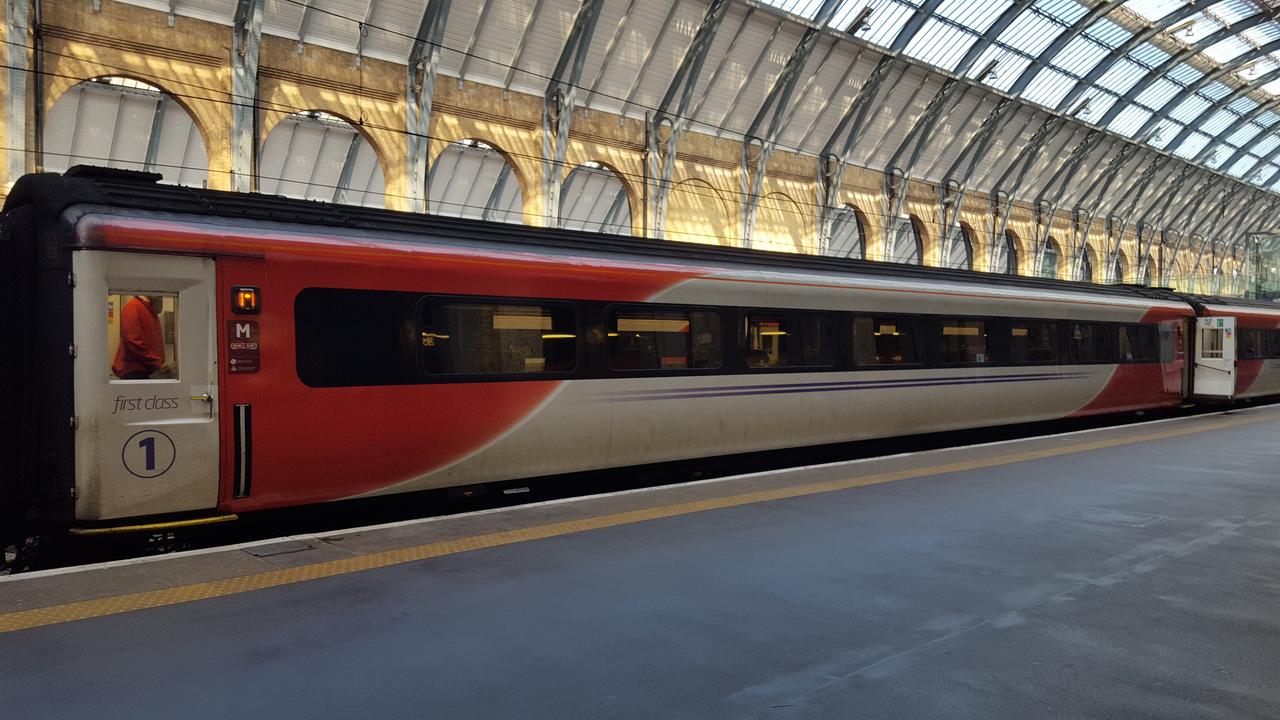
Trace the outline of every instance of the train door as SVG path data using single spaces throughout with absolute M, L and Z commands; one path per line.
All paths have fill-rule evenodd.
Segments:
M 216 371 L 213 313 L 214 261 L 209 258 L 114 252 L 78 251 L 74 254 L 74 384 L 76 435 L 76 519 L 98 520 L 211 509 L 217 505 L 219 472 Z
M 1229 400 L 1234 397 L 1236 388 L 1236 319 L 1232 317 L 1197 317 L 1194 357 L 1193 397 L 1200 399 L 1217 400 Z

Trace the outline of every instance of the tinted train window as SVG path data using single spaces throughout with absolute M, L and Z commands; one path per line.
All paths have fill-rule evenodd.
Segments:
M 555 303 L 487 302 L 466 302 L 449 299 L 433 298 L 422 303 L 422 316 L 418 336 L 423 368 L 430 374 L 484 375 L 489 374 L 531 374 L 573 371 L 576 367 L 577 338 L 575 317 L 571 305 Z
M 856 365 L 882 365 L 915 364 L 919 362 L 912 326 L 912 322 L 908 319 L 888 316 L 854 318 L 854 360 Z
M 940 360 L 945 363 L 961 363 L 965 364 L 986 363 L 991 361 L 987 346 L 987 330 L 985 321 L 972 319 L 943 319 L 939 322 L 941 327 Z
M 1120 360 L 1128 362 L 1156 362 L 1159 358 L 1159 341 L 1157 328 L 1152 325 L 1130 325 L 1119 327 L 1119 344 Z
M 609 364 L 615 370 L 709 369 L 719 368 L 722 363 L 721 325 L 718 313 L 665 308 L 626 307 L 614 309 L 609 316 L 608 344 Z
M 296 366 L 299 377 L 305 384 L 314 387 L 333 387 L 402 384 L 421 382 L 423 378 L 416 357 L 417 334 L 416 313 L 421 294 L 355 290 L 311 288 L 301 291 L 295 301 Z
M 1116 326 L 1084 323 L 1070 323 L 1069 327 L 1068 344 L 1070 361 L 1081 363 L 1100 362 L 1115 362 L 1117 358 L 1117 347 L 1118 331 Z
M 1242 359 L 1262 359 L 1271 355 L 1268 343 L 1270 333 L 1264 330 L 1246 329 L 1238 331 L 1237 350 L 1238 357 Z
M 1056 362 L 1060 360 L 1057 323 L 1049 321 L 1042 322 L 1030 321 L 1014 321 L 1011 325 L 1011 337 L 1012 361 L 1017 362 L 1035 363 L 1044 362 Z
M 1270 356 L 1273 358 L 1280 358 L 1280 330 L 1271 331 L 1271 337 Z
M 829 315 L 762 315 L 750 314 L 746 320 L 745 343 L 745 362 L 748 367 L 812 366 L 830 366 L 834 360 L 833 324 Z

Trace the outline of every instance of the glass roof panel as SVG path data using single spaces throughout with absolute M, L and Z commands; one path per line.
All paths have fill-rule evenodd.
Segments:
M 1098 80 L 1099 85 L 1109 90 L 1122 94 L 1126 92 L 1141 79 L 1151 71 L 1126 58 L 1114 63 Z
M 1055 107 L 1071 89 L 1076 83 L 1072 77 L 1051 68 L 1044 68 L 1036 76 L 1022 95 L 1029 100 L 1048 107 Z
M 1202 150 L 1209 143 L 1210 139 L 1208 136 L 1194 131 L 1178 148 L 1171 148 L 1176 155 L 1188 159 L 1192 158 Z
M 1085 34 L 1111 49 L 1116 48 L 1131 37 L 1133 33 L 1116 23 L 1106 18 L 1101 18 L 1088 29 Z
M 1249 143 L 1263 131 L 1263 128 L 1253 123 L 1246 123 L 1244 126 L 1234 132 L 1226 138 L 1226 141 L 1238 147 L 1243 147 Z M 1252 151 L 1257 152 L 1257 147 L 1250 147 Z
M 1149 43 L 1143 43 L 1130 52 L 1129 56 L 1138 63 L 1144 64 L 1150 67 L 1154 67 L 1162 63 L 1171 56 L 1169 53 Z
M 1026 67 L 1031 64 L 1031 59 L 1025 56 L 1004 48 L 993 46 L 985 52 L 980 60 L 975 65 L 973 73 L 979 72 L 986 64 L 989 58 L 997 59 L 996 77 L 984 79 L 983 82 L 999 90 L 1007 91 Z
M 1012 0 L 983 0 L 976 2 L 972 0 L 944 0 L 935 13 L 966 27 L 972 28 L 980 33 L 986 31 L 1012 3 Z
M 1197 95 L 1192 95 L 1181 102 L 1178 106 L 1168 113 L 1170 117 L 1181 122 L 1185 123 L 1193 121 L 1203 111 L 1209 107 L 1211 103 L 1207 100 Z
M 1186 4 L 1184 0 L 1132 0 L 1123 6 L 1127 10 L 1135 13 L 1149 20 L 1157 20 L 1162 18 Z
M 1084 75 L 1095 65 L 1104 59 L 1108 54 L 1108 49 L 1094 41 L 1084 37 L 1075 37 L 1051 61 L 1053 65 L 1069 73 Z
M 1199 129 L 1211 135 L 1216 135 L 1228 128 L 1231 124 L 1239 119 L 1239 116 L 1227 110 L 1219 110 L 1199 125 Z
M 1204 54 L 1219 63 L 1227 62 L 1243 54 L 1251 49 L 1252 45 L 1237 36 L 1232 36 L 1206 49 Z
M 868 41 L 886 47 L 891 46 L 905 24 L 914 12 L 914 7 L 894 0 L 882 0 L 874 7 L 868 22 L 869 28 L 858 35 Z
M 1166 120 L 1160 123 L 1157 127 L 1155 132 L 1148 141 L 1148 144 L 1158 148 L 1165 149 L 1170 142 L 1186 127 L 1176 122 Z
M 1033 56 L 1038 56 L 1063 30 L 1062 24 L 1041 13 L 1033 12 L 1024 12 L 1013 21 L 998 38 L 998 42 Z
M 1182 63 L 1168 71 L 1167 77 L 1173 81 L 1183 85 L 1188 85 L 1202 77 L 1204 73 L 1197 69 L 1189 65 Z
M 970 31 L 958 28 L 951 24 L 930 18 L 908 44 L 904 51 L 907 55 L 949 70 L 954 70 L 978 36 Z
M 1132 138 L 1141 126 L 1151 117 L 1152 113 L 1135 105 L 1131 105 L 1123 110 L 1113 120 L 1107 128 L 1128 137 Z

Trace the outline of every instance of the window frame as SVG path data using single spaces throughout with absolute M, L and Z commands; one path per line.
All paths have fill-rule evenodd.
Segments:
M 422 375 L 429 380 L 423 384 L 433 384 L 453 382 L 516 381 L 561 380 L 579 376 L 585 367 L 584 347 L 585 343 L 582 302 L 573 300 L 475 295 L 464 295 L 429 293 L 422 293 L 415 307 L 415 328 L 418 333 L 426 327 L 422 322 L 424 304 L 435 302 L 441 304 L 454 303 L 480 305 L 484 304 L 524 306 L 543 306 L 558 305 L 567 307 L 573 318 L 573 331 L 576 336 L 573 369 L 535 372 L 481 373 L 431 373 L 424 365 L 421 348 L 415 347 L 415 358 Z
M 726 342 L 726 332 L 733 332 L 735 313 L 733 308 L 724 306 L 634 302 L 616 302 L 606 301 L 600 309 L 600 327 L 605 337 L 600 344 L 600 352 L 598 366 L 600 370 L 599 377 L 668 377 L 686 375 L 737 374 L 732 372 L 737 365 L 741 354 L 729 352 L 732 348 L 741 346 Z M 607 335 L 616 309 L 629 307 L 648 308 L 654 311 L 684 310 L 690 314 L 696 312 L 715 313 L 719 320 L 720 366 L 715 368 L 652 368 L 620 369 L 612 367 Z M 692 347 L 690 347 L 690 359 L 692 359 Z

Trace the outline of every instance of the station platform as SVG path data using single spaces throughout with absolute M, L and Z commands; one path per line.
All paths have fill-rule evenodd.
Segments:
M 1077 433 L 825 465 L 511 508 L 0 579 L 0 715 L 13 718 L 836 718 L 1275 718 L 1280 707 L 1280 405 Z

